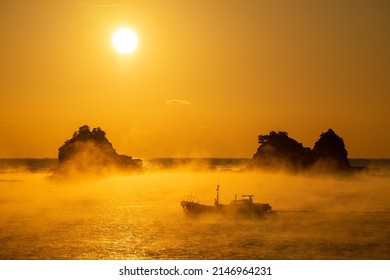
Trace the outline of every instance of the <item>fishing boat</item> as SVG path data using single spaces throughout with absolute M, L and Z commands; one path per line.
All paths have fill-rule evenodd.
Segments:
M 248 216 L 255 215 L 257 216 L 272 212 L 272 207 L 267 203 L 254 203 L 253 200 L 254 195 L 250 194 L 242 195 L 241 199 L 237 199 L 237 195 L 233 201 L 229 204 L 225 205 L 219 203 L 219 192 L 220 186 L 218 185 L 216 189 L 216 197 L 213 205 L 205 205 L 200 203 L 199 199 L 191 195 L 188 196 L 183 200 L 180 203 L 185 213 L 192 214 L 214 213 L 229 214 L 235 214 Z

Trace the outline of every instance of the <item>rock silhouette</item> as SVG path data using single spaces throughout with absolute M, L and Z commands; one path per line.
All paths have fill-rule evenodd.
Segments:
M 86 125 L 80 127 L 78 131 L 74 132 L 73 137 L 65 142 L 58 150 L 59 167 L 58 172 L 76 171 L 79 173 L 99 173 L 116 170 L 121 171 L 128 171 L 141 170 L 142 166 L 142 160 L 134 159 L 130 156 L 117 154 L 113 146 L 106 137 L 106 133 L 100 127 L 91 129 Z
M 258 142 L 260 145 L 247 167 L 252 169 L 257 168 L 272 170 L 279 170 L 283 169 L 291 171 L 301 171 L 305 170 L 324 171 L 333 171 L 350 170 L 350 165 L 347 156 L 348 154 L 342 138 L 335 134 L 330 128 L 327 132 L 321 134 L 319 139 L 315 144 L 313 149 L 304 146 L 300 143 L 288 136 L 287 132 L 278 132 L 272 131 L 267 135 L 259 135 Z
M 313 150 L 315 162 L 315 166 L 318 168 L 332 169 L 337 170 L 345 170 L 350 168 L 350 164 L 348 158 L 347 159 L 348 154 L 343 139 L 337 135 L 331 128 L 326 132 L 321 134 L 319 140 L 315 144 Z

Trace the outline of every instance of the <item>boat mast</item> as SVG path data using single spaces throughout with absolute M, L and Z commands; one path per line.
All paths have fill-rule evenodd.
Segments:
M 214 204 L 216 206 L 220 205 L 219 204 L 219 190 L 220 186 L 218 185 L 217 184 L 216 192 L 216 196 Z

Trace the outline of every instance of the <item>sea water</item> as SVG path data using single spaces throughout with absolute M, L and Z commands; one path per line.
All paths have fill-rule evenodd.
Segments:
M 8 170 L 0 173 L 0 259 L 159 259 L 318 259 L 390 259 L 390 177 L 387 172 L 377 172 L 344 177 L 298 175 L 281 173 L 241 172 L 233 168 L 227 170 L 223 168 L 207 168 L 203 170 L 177 169 L 156 169 L 137 174 L 114 174 L 103 177 L 75 178 L 65 181 L 52 180 L 50 171 L 34 171 Z M 181 209 L 180 202 L 185 195 L 191 194 L 198 197 L 202 204 L 214 204 L 216 184 L 220 184 L 220 203 L 227 204 L 238 194 L 255 194 L 254 202 L 271 204 L 275 212 L 264 217 L 256 218 L 212 215 L 188 216 Z

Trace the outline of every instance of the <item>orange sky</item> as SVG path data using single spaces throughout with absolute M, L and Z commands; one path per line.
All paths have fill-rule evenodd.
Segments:
M 116 0 L 108 1 L 86 0 L 52 1 L 48 0 L 2 0 L 0 4 L 0 97 L 0 157 L 56 157 L 58 148 L 82 125 L 100 126 L 119 153 L 139 157 L 251 157 L 257 149 L 257 136 L 273 130 L 287 131 L 291 137 L 311 148 L 321 133 L 332 127 L 344 139 L 350 157 L 390 157 L 390 51 L 390 1 L 330 0 L 312 1 L 210 0 Z M 111 46 L 111 36 L 118 27 L 130 27 L 138 34 L 139 44 L 136 52 L 120 56 Z

